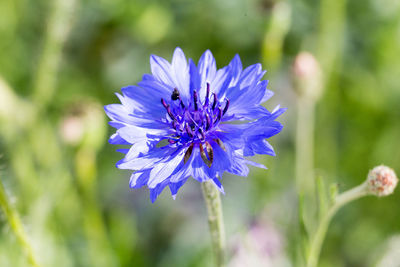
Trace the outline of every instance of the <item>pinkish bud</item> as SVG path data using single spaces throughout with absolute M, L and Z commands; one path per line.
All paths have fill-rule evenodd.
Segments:
M 76 145 L 82 140 L 84 133 L 84 123 L 82 119 L 80 117 L 76 116 L 68 116 L 63 119 L 60 126 L 60 133 L 63 141 L 68 144 L 75 146 Z
M 59 128 L 59 130 L 62 140 L 67 144 L 73 146 L 78 146 L 82 145 L 96 149 L 100 148 L 104 143 L 105 134 L 106 130 L 105 125 L 105 120 L 102 107 L 97 103 L 88 101 L 83 104 L 79 102 L 72 104 L 64 117 L 61 121 Z
M 307 52 L 300 52 L 296 57 L 294 61 L 293 68 L 293 72 L 295 87 L 296 90 L 300 96 L 304 96 L 318 100 L 322 93 L 322 72 L 319 64 L 315 57 L 311 53 Z
M 392 194 L 398 182 L 398 179 L 393 169 L 383 165 L 381 165 L 374 168 L 368 173 L 367 182 L 368 191 L 372 194 L 376 195 L 380 197 L 385 196 Z

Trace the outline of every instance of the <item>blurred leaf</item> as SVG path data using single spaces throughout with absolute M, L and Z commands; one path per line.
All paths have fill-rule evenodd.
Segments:
M 326 184 L 322 176 L 318 176 L 316 177 L 316 181 L 317 187 L 316 185 L 318 204 L 318 215 L 320 221 L 323 216 L 324 216 L 328 208 L 329 202 L 330 197 L 327 192 Z
M 167 34 L 173 22 L 172 19 L 171 12 L 162 6 L 160 5 L 151 5 L 146 8 L 139 17 L 136 25 L 134 31 L 138 36 L 138 38 L 146 43 L 153 44 L 158 42 L 162 40 Z
M 299 212 L 299 218 L 300 236 L 300 242 L 298 245 L 300 248 L 301 253 L 301 257 L 300 262 L 304 262 L 307 257 L 310 243 L 310 237 L 304 218 L 305 215 L 304 210 L 305 209 L 304 196 L 300 195 L 298 199 L 299 200 L 298 204 Z

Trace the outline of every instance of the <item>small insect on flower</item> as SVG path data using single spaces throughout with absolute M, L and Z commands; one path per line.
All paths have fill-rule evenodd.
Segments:
M 223 189 L 220 179 L 225 171 L 242 176 L 248 176 L 247 164 L 263 168 L 263 165 L 250 161 L 245 158 L 257 154 L 275 155 L 273 148 L 265 139 L 279 133 L 283 126 L 274 120 L 286 110 L 278 106 L 271 112 L 261 105 L 274 94 L 266 88 L 269 81 L 261 80 L 265 73 L 259 64 L 251 65 L 243 70 L 239 55 L 235 56 L 228 66 L 221 69 L 217 69 L 215 60 L 208 49 L 201 57 L 197 65 L 189 58 L 188 62 L 181 48 L 176 48 L 171 63 L 160 57 L 152 55 L 150 61 L 152 74 L 145 74 L 137 86 L 128 86 L 122 89 L 122 95 L 117 94 L 122 104 L 113 104 L 105 106 L 105 111 L 111 119 L 110 125 L 117 129 L 108 142 L 112 144 L 129 145 L 129 148 L 118 150 L 126 156 L 116 164 L 118 168 L 135 170 L 130 179 L 130 187 L 137 188 L 147 185 L 150 190 L 150 198 L 153 203 L 167 185 L 174 198 L 182 185 L 191 177 L 201 182 L 212 180 L 222 193 Z

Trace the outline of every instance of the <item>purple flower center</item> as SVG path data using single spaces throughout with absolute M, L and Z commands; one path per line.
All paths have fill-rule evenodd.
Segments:
M 204 102 L 203 104 L 199 98 L 196 90 L 193 91 L 193 95 L 191 101 L 187 107 L 181 99 L 177 88 L 172 92 L 170 104 L 163 99 L 160 100 L 168 115 L 167 120 L 175 131 L 168 141 L 172 144 L 177 143 L 185 144 L 198 143 L 202 143 L 206 142 L 207 132 L 213 131 L 229 108 L 229 101 L 227 98 L 222 102 L 218 101 L 216 94 L 212 93 L 210 98 L 210 86 L 207 82 L 207 88 Z
M 210 94 L 210 85 L 207 83 L 206 95 L 203 104 L 200 100 L 196 90 L 194 90 L 192 98 L 188 106 L 183 103 L 177 88 L 173 90 L 170 103 L 167 103 L 164 99 L 160 99 L 162 104 L 166 110 L 167 114 L 167 122 L 170 123 L 175 132 L 169 136 L 168 142 L 171 144 L 175 144 L 181 146 L 188 146 L 184 158 L 185 163 L 188 161 L 192 153 L 194 146 L 199 146 L 201 158 L 210 168 L 213 161 L 213 149 L 210 144 L 210 140 L 214 140 L 219 146 L 225 150 L 225 148 L 221 140 L 210 134 L 214 130 L 228 110 L 230 101 L 226 99 L 222 102 L 219 101 L 215 93 Z

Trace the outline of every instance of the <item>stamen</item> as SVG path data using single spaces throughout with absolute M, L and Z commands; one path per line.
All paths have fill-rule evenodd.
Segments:
M 226 103 L 224 108 L 222 116 L 223 115 L 227 112 L 227 111 L 229 107 L 230 102 L 229 99 L 226 99 Z
M 187 108 L 180 97 L 180 93 L 178 89 L 174 88 L 171 95 L 171 100 L 167 101 L 163 98 L 161 98 L 161 102 L 171 120 L 167 119 L 170 123 L 170 127 L 174 130 L 174 134 L 164 141 L 167 143 L 174 144 L 181 142 L 191 144 L 185 154 L 186 162 L 191 155 L 194 145 L 200 144 L 200 148 L 203 152 L 202 159 L 210 167 L 213 160 L 213 147 L 206 141 L 208 137 L 208 131 L 212 130 L 221 120 L 222 118 L 228 111 L 230 106 L 230 100 L 226 98 L 222 101 L 218 99 L 217 94 L 212 92 L 210 87 L 210 83 L 206 83 L 206 92 L 204 101 L 200 99 L 197 90 L 193 90 L 193 103 L 185 103 L 189 105 Z M 220 139 L 212 139 L 224 150 L 226 150 L 223 143 Z M 173 102 L 179 99 L 179 105 L 176 101 L 174 105 Z
M 213 93 L 213 101 L 212 110 L 214 110 L 216 106 L 217 102 L 217 97 L 215 93 Z
M 172 113 L 169 104 L 166 109 L 167 109 L 167 111 L 168 115 L 172 118 L 171 119 L 175 121 L 176 119 L 174 115 Z
M 216 120 L 215 119 L 214 123 L 218 122 L 221 118 L 222 116 L 222 112 L 221 108 L 218 108 L 218 112 Z
M 200 128 L 198 128 L 198 131 L 201 137 L 201 139 L 203 139 L 204 141 L 205 137 L 203 130 Z
M 192 130 L 187 123 L 186 123 L 185 127 L 186 131 L 191 138 L 192 136 L 193 138 L 194 134 Z
M 207 113 L 206 115 L 206 130 L 210 130 L 209 129 L 211 125 L 211 120 L 209 115 Z
M 190 112 L 187 112 L 186 114 L 191 121 L 194 125 L 195 126 L 199 128 L 201 127 L 197 124 L 197 122 L 196 121 L 193 117 Z
M 206 94 L 204 107 L 207 107 L 209 103 L 210 86 L 210 85 L 211 84 L 207 83 L 207 89 Z
M 173 121 L 177 120 L 176 119 L 174 115 L 171 111 L 170 107 L 163 98 L 161 98 L 161 102 L 164 107 L 166 110 L 168 114 Z
M 194 106 L 196 111 L 198 110 L 198 105 L 197 100 L 198 102 L 197 92 L 198 91 L 194 90 L 193 95 L 194 102 Z
M 180 104 L 183 109 L 185 109 L 185 106 L 182 100 L 180 100 Z
M 161 98 L 161 102 L 165 109 L 167 109 L 168 105 L 167 104 L 163 98 Z

